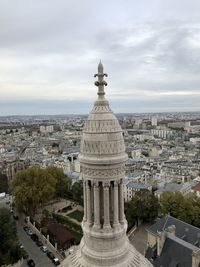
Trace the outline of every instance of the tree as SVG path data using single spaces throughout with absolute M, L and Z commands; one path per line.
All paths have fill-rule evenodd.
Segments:
M 191 220 L 191 224 L 199 228 L 200 228 L 200 199 L 199 199 L 196 204 L 196 205 L 193 206 Z
M 158 215 L 159 207 L 159 203 L 157 198 L 148 191 L 143 192 L 145 191 L 137 193 L 130 202 L 125 203 L 125 212 L 128 223 L 128 228 L 130 229 L 136 222 L 137 226 L 140 220 L 141 221 L 152 222 Z
M 185 197 L 179 192 L 174 192 L 176 193 L 170 192 L 164 192 L 161 199 L 161 214 L 169 214 L 174 217 L 181 220 L 198 227 L 200 227 L 200 199 L 198 198 L 193 194 L 189 196 Z
M 8 192 L 8 187 L 9 189 L 8 184 L 8 180 L 7 176 L 3 174 L 0 172 L 0 193 L 3 192 L 9 193 Z
M 174 193 L 172 192 L 165 192 L 162 194 L 161 203 L 161 214 L 169 214 L 174 217 L 178 217 L 179 215 L 183 205 L 184 199 L 183 195 L 179 192 Z
M 72 186 L 72 196 L 73 200 L 77 201 L 80 205 L 83 205 L 83 185 L 82 181 L 77 181 L 79 182 L 75 182 Z
M 22 256 L 22 251 L 19 246 L 19 245 L 15 223 L 11 218 L 11 216 L 8 210 L 4 208 L 0 208 L 0 241 L 1 239 L 0 246 L 0 266 L 10 264 L 16 263 Z
M 12 186 L 13 194 L 15 198 L 15 205 L 19 211 L 24 211 L 33 217 L 39 207 L 53 198 L 55 191 L 56 184 L 56 180 L 46 169 L 42 169 L 36 165 L 25 170 L 18 171 L 12 181 Z
M 55 196 L 58 197 L 63 197 L 68 195 L 71 187 L 71 179 L 67 176 L 64 173 L 62 168 L 58 168 L 53 166 L 51 166 L 46 169 L 49 174 L 53 176 L 56 180 Z

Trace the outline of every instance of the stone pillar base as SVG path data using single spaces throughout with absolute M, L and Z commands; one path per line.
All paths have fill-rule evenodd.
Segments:
M 117 262 L 115 258 L 105 258 L 104 260 L 103 256 L 100 260 L 100 258 L 95 262 L 96 261 L 91 262 L 87 260 L 87 257 L 84 257 L 81 252 L 81 246 L 80 246 L 70 255 L 61 263 L 60 267 L 106 267 L 136 267 L 153 267 L 153 265 L 130 244 L 128 240 L 127 241 L 127 250 L 126 257 L 122 257 L 120 260 L 120 257 L 117 257 Z M 118 256 L 120 255 L 115 255 Z

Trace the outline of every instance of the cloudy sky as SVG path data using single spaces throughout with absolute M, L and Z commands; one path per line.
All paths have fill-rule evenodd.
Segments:
M 108 98 L 114 111 L 121 112 L 200 111 L 200 0 L 194 0 L 82 0 L 0 0 L 0 115 L 23 114 L 51 114 L 88 113 L 96 97 L 96 90 L 93 75 L 96 71 L 99 59 L 101 59 L 108 74 L 106 92 Z

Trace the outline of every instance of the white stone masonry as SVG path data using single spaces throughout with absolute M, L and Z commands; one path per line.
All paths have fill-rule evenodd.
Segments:
M 125 164 L 127 157 L 121 128 L 117 119 L 109 107 L 109 103 L 105 98 L 105 93 L 104 88 L 107 84 L 103 78 L 108 75 L 103 72 L 103 66 L 101 61 L 98 66 L 98 73 L 94 75 L 99 79 L 95 83 L 98 88 L 98 97 L 90 114 L 85 124 L 83 131 L 79 158 L 81 167 L 81 172 L 83 181 L 84 209 L 84 216 L 82 224 L 83 233 L 83 237 L 80 244 L 74 251 L 60 266 L 64 267 L 140 267 L 153 266 L 130 244 L 126 235 L 127 227 L 127 222 L 124 214 L 123 179 L 125 175 Z

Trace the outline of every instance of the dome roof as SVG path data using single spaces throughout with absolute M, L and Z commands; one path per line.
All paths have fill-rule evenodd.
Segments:
M 101 62 L 98 67 L 98 74 L 95 74 L 95 77 L 98 76 L 98 81 L 94 84 L 98 86 L 98 98 L 95 103 L 93 108 L 84 126 L 80 152 L 81 152 L 79 157 L 81 163 L 96 164 L 112 164 L 125 162 L 127 159 L 127 155 L 125 152 L 125 148 L 123 136 L 121 127 L 116 117 L 113 113 L 109 106 L 109 102 L 105 98 L 104 85 L 108 85 L 103 79 L 103 77 L 108 75 L 103 73 L 103 66 Z

